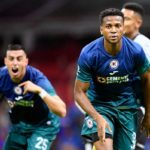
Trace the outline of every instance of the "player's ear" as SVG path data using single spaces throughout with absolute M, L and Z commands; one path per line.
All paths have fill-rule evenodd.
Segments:
M 139 29 L 141 27 L 143 22 L 142 19 L 138 19 L 137 22 L 137 28 Z
M 28 65 L 29 61 L 28 57 L 27 59 L 26 57 L 26 65 Z
M 138 29 L 142 26 L 143 22 L 142 17 L 140 15 L 136 14 L 135 17 L 135 24 L 137 29 Z
M 100 25 L 100 34 L 103 35 L 102 27 Z
M 4 64 L 7 65 L 7 58 L 5 56 L 4 60 Z

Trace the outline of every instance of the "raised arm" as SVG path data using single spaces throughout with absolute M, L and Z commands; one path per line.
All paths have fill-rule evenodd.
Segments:
M 18 86 L 23 86 L 24 90 L 24 94 L 26 94 L 28 92 L 32 92 L 38 94 L 41 98 L 47 105 L 50 110 L 57 115 L 61 117 L 65 117 L 66 115 L 66 106 L 65 104 L 59 96 L 57 95 L 52 96 L 45 91 L 44 89 L 39 86 L 35 84 L 30 81 L 27 81 L 22 83 Z

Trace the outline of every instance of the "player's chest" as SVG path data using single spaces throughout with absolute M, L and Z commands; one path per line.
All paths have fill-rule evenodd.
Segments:
M 95 75 L 108 76 L 123 76 L 129 74 L 133 74 L 135 70 L 133 69 L 135 69 L 134 62 L 131 60 L 127 60 L 123 58 L 112 58 L 108 59 L 101 59 L 101 61 L 96 63 L 95 68 L 94 66 L 92 70 L 94 77 Z
M 28 93 L 24 95 L 23 92 L 24 92 L 22 87 L 20 87 L 17 85 L 10 84 L 10 85 L 3 88 L 3 92 L 6 98 L 11 101 L 19 101 L 23 100 L 30 101 L 32 99 L 33 95 L 32 93 Z

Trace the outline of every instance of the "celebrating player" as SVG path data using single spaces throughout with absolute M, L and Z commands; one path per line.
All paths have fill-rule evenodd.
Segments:
M 63 117 L 66 115 L 66 105 L 56 93 L 53 87 L 49 81 L 46 76 L 37 69 L 29 65 L 28 64 L 28 59 L 25 50 L 21 45 L 17 44 L 9 44 L 4 61 L 6 66 L 0 68 L 0 91 L 5 97 L 10 107 L 9 113 L 12 124 L 12 127 L 10 131 L 5 145 L 4 150 L 14 150 L 12 149 L 21 150 L 31 149 L 34 150 L 40 149 L 43 150 L 49 150 L 53 141 L 56 137 L 59 130 L 59 120 L 58 116 Z

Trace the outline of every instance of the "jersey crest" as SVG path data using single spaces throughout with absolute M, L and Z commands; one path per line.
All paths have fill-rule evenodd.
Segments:
M 117 69 L 119 65 L 119 64 L 118 60 L 115 60 L 115 59 L 111 61 L 110 64 L 110 68 L 113 69 Z
M 20 95 L 22 94 L 22 91 L 21 87 L 17 86 L 13 88 L 15 89 L 14 90 L 15 94 Z

